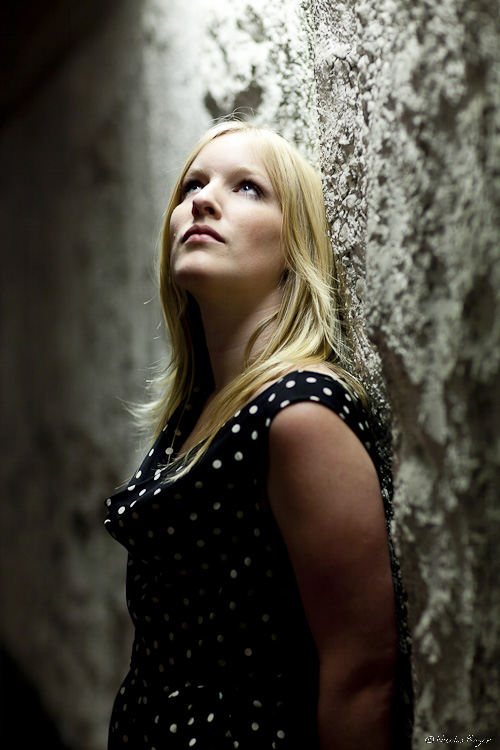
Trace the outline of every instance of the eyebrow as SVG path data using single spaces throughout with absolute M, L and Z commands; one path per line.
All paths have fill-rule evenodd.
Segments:
M 246 165 L 242 165 L 230 169 L 230 176 L 236 178 L 241 177 L 254 178 L 258 180 L 263 178 L 272 188 L 272 184 L 269 176 L 266 171 L 257 169 Z M 192 166 L 185 172 L 184 180 L 189 177 L 189 178 L 201 176 L 207 176 L 211 170 L 210 168 L 206 169 L 201 166 Z

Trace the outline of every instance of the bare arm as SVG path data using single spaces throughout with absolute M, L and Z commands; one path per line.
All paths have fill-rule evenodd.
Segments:
M 320 686 L 318 721 L 321 750 L 390 750 L 391 709 L 397 644 L 396 618 L 383 506 L 376 471 L 366 451 L 354 434 L 333 411 L 319 404 L 305 402 L 286 407 L 274 419 L 270 429 L 270 462 L 268 478 L 269 500 L 291 557 L 308 620 L 320 657 Z

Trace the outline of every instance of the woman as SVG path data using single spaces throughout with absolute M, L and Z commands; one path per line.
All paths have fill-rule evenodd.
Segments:
M 275 132 L 236 121 L 224 121 L 208 131 L 189 156 L 176 185 L 165 217 L 160 264 L 160 296 L 172 340 L 171 363 L 153 411 L 157 428 L 155 443 L 127 488 L 108 500 L 107 528 L 129 551 L 127 586 L 128 606 L 136 630 L 130 671 L 115 700 L 108 748 L 161 748 L 342 750 L 403 748 L 398 726 L 402 717 L 397 701 L 401 655 L 385 513 L 379 482 L 380 464 L 371 437 L 364 390 L 347 370 L 337 274 L 327 232 L 320 178 L 293 148 Z

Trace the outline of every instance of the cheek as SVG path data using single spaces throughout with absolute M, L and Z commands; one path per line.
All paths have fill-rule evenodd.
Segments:
M 272 259 L 273 263 L 280 267 L 284 266 L 285 260 L 283 248 L 281 222 L 272 221 L 261 226 L 261 231 L 262 245 L 266 250 L 268 257 Z
M 175 239 L 178 234 L 180 222 L 179 221 L 180 217 L 179 216 L 179 206 L 172 212 L 170 219 L 169 230 L 168 228 L 171 244 Z

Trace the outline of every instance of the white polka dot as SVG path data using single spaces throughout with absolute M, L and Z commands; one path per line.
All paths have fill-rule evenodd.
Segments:
M 160 717 L 161 716 L 157 715 L 154 720 L 155 724 L 158 724 L 159 722 Z
M 262 706 L 262 703 L 260 701 L 256 700 L 254 700 L 253 703 L 254 707 L 259 708 L 263 707 Z
M 318 401 L 320 401 L 319 397 L 315 396 L 316 395 L 311 395 L 310 397 L 310 401 L 320 402 Z
M 233 433 L 237 433 L 241 430 L 241 426 L 239 424 L 235 424 L 234 426 L 233 424 L 232 431 Z
M 244 654 L 247 656 L 251 656 L 252 654 L 252 649 L 248 648 L 247 647 L 244 651 Z
M 221 505 L 220 502 L 215 502 L 213 505 L 213 509 L 216 510 L 220 509 Z
M 128 491 L 133 491 L 135 488 L 135 484 L 133 485 L 128 486 Z
M 371 444 L 370 442 L 366 442 L 365 445 L 368 450 L 372 449 L 371 448 Z
M 352 400 L 351 396 L 347 393 L 345 393 L 345 396 L 346 400 L 351 401 L 352 401 Z
M 144 489 L 140 491 L 139 496 L 140 497 L 144 495 L 147 491 L 148 490 Z
M 363 432 L 364 430 L 364 425 L 361 423 L 359 423 L 359 427 Z
M 218 469 L 222 466 L 222 462 L 218 459 L 217 459 L 213 461 L 212 465 L 214 469 Z
M 257 440 L 258 436 L 258 432 L 257 431 L 253 431 L 251 435 L 252 440 Z
M 153 455 L 154 451 L 154 449 L 151 449 L 148 455 L 150 458 Z
M 243 456 L 242 452 L 239 451 L 235 453 L 234 458 L 237 461 L 241 461 L 243 458 Z
M 118 514 L 120 514 L 120 515 L 124 513 L 126 509 L 126 507 L 125 506 L 121 506 L 118 510 Z
M 177 726 L 176 724 L 172 724 L 170 727 L 170 732 L 172 733 L 176 733 L 177 731 Z M 173 694 L 172 694 L 168 697 L 172 697 Z
M 246 566 L 250 566 L 251 564 L 251 559 L 250 557 L 246 557 L 244 560 L 245 567 Z
M 315 383 L 317 382 L 317 378 L 313 377 L 307 377 L 306 380 L 306 382 L 311 383 Z
M 175 531 L 173 527 L 169 527 L 167 528 L 167 532 L 169 535 L 173 535 Z
M 159 495 L 157 494 L 161 493 L 161 488 L 159 488 L 155 490 L 154 495 Z
M 112 502 L 110 498 L 109 497 L 106 501 L 106 506 L 109 507 L 111 506 L 111 502 Z
M 214 718 L 214 714 L 212 713 L 210 713 L 207 718 L 207 722 L 212 722 Z
M 172 447 L 168 447 L 165 451 L 165 454 L 170 456 L 171 455 L 173 454 L 174 450 Z
M 283 400 L 285 401 L 281 402 L 280 407 L 283 408 L 289 405 L 290 403 L 290 401 L 288 400 Z
M 231 578 L 236 578 L 238 574 L 237 573 L 237 572 L 234 568 L 230 573 Z
M 264 622 L 268 622 L 270 618 L 268 614 L 264 614 L 263 616 L 262 614 L 262 619 Z
M 291 381 L 287 381 L 286 386 L 287 388 L 291 388 L 295 386 L 296 384 L 294 380 L 289 380 Z
M 154 480 L 156 481 L 160 478 L 161 474 L 161 471 L 159 470 L 157 470 L 154 476 Z
M 259 728 L 259 724 L 255 722 L 253 723 L 252 723 L 251 727 L 253 731 L 257 731 Z
M 201 481 L 197 481 L 195 484 L 195 488 L 198 489 L 204 488 L 203 487 L 203 483 Z
M 346 413 L 347 414 L 351 413 L 350 412 L 349 408 L 346 404 L 345 406 L 344 404 L 343 409 Z
M 197 513 L 194 512 L 190 514 L 190 520 L 195 521 L 193 520 L 197 520 Z
M 249 412 L 251 414 L 255 414 L 258 410 L 258 406 L 256 405 L 252 405 L 254 406 L 250 407 Z
M 277 736 L 281 739 L 283 739 L 285 737 L 285 733 L 281 730 L 280 730 L 277 732 Z
M 271 422 L 271 418 L 267 418 L 265 424 L 266 427 L 270 427 L 269 426 Z
M 323 388 L 323 393 L 328 396 L 330 396 L 334 393 L 333 392 L 330 388 L 326 387 Z
M 268 401 L 268 402 L 272 402 L 276 397 L 276 393 L 273 393 L 269 396 Z

